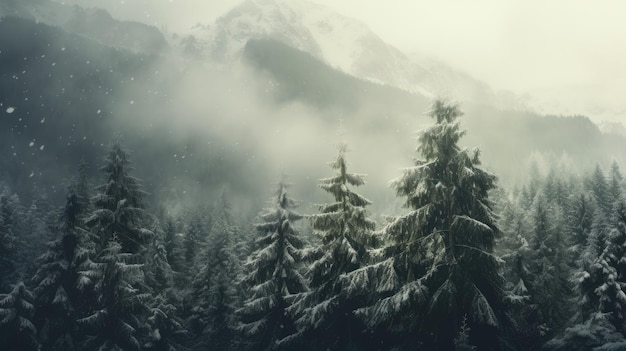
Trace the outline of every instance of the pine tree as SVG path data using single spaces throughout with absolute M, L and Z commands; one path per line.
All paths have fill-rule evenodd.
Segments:
M 626 345 L 624 330 L 626 318 L 626 294 L 624 290 L 626 286 L 626 263 L 623 258 L 626 254 L 626 204 L 619 202 L 616 207 L 615 217 L 617 225 L 607 236 L 607 242 L 601 254 L 589 264 L 588 268 L 583 271 L 578 280 L 578 284 L 582 297 L 580 302 L 582 314 L 578 324 L 569 327 L 562 333 L 545 345 L 546 350 L 572 351 L 595 350 L 622 350 Z
M 15 224 L 13 220 L 13 206 L 8 196 L 3 193 L 0 197 L 0 292 L 7 291 L 12 283 L 17 279 L 16 274 L 16 261 L 17 259 L 16 244 L 17 239 L 13 230 Z
M 195 265 L 199 249 L 203 243 L 203 239 L 206 238 L 205 229 L 203 225 L 202 220 L 199 214 L 193 214 L 188 224 L 183 241 L 184 259 L 186 274 L 194 273 L 193 269 Z
M 77 196 L 77 201 L 78 205 L 77 208 L 81 210 L 76 216 L 83 219 L 93 210 L 91 202 L 91 191 L 92 187 L 88 175 L 89 164 L 85 161 L 81 161 L 79 165 L 78 174 L 71 182 L 69 186 L 69 191 Z
M 247 350 L 260 350 L 271 349 L 277 341 L 296 332 L 295 323 L 287 313 L 290 297 L 303 292 L 307 290 L 306 281 L 300 273 L 301 260 L 304 243 L 299 234 L 292 225 L 303 217 L 294 211 L 297 206 L 296 202 L 287 196 L 287 186 L 284 181 L 279 182 L 277 194 L 270 202 L 270 207 L 260 216 L 261 222 L 255 226 L 259 236 L 255 242 L 256 249 L 249 257 L 246 263 L 247 274 L 242 284 L 250 289 L 250 295 L 238 313 L 241 323 L 240 329 L 245 333 L 244 345 Z
M 584 298 L 582 302 L 586 312 L 583 317 L 586 321 L 595 311 L 606 314 L 608 319 L 618 330 L 622 330 L 626 319 L 626 295 L 623 291 L 626 287 L 626 261 L 622 259 L 626 254 L 626 205 L 622 202 L 617 205 L 616 216 L 618 223 L 617 228 L 611 231 L 607 239 L 606 247 L 600 256 L 592 263 L 580 282 Z
M 183 344 L 188 332 L 184 329 L 182 321 L 179 317 L 179 308 L 181 301 L 181 297 L 178 291 L 174 287 L 174 272 L 169 263 L 167 246 L 164 242 L 166 239 L 165 234 L 160 229 L 156 229 L 157 237 L 150 247 L 149 256 L 144 270 L 146 277 L 146 282 L 152 289 L 152 300 L 150 304 L 150 309 L 149 316 L 146 321 L 150 331 L 144 348 L 148 350 L 171 351 L 184 350 Z
M 457 336 L 454 340 L 454 351 L 472 351 L 477 350 L 475 346 L 471 345 L 469 338 L 470 330 L 469 326 L 467 324 L 467 318 L 465 315 L 462 322 L 461 327 Z
M 187 332 L 184 328 L 182 322 L 178 316 L 178 310 L 174 304 L 161 294 L 154 297 L 150 311 L 150 315 L 147 320 L 147 324 L 151 330 L 147 342 L 144 346 L 144 350 L 159 351 L 181 351 L 185 350 L 184 344 L 187 337 Z
M 623 189 L 622 185 L 624 179 L 620 171 L 619 166 L 615 160 L 611 164 L 610 176 L 609 174 L 609 185 L 608 183 L 611 204 L 615 204 L 621 200 L 623 193 Z
M 562 232 L 566 225 L 555 214 L 555 209 L 549 209 L 544 198 L 539 194 L 535 202 L 535 210 L 533 214 L 533 237 L 531 243 L 532 256 L 531 260 L 532 264 L 531 269 L 532 275 L 529 288 L 534 301 L 538 306 L 541 321 L 540 334 L 547 337 L 553 336 L 558 331 L 562 330 L 571 314 L 569 299 L 572 288 L 569 284 L 570 271 L 567 265 L 568 261 Z
M 538 313 L 537 308 L 529 289 L 531 276 L 530 266 L 532 261 L 530 245 L 527 239 L 531 237 L 530 225 L 527 219 L 528 215 L 523 209 L 512 202 L 506 201 L 503 210 L 499 211 L 501 214 L 499 224 L 503 234 L 497 246 L 499 254 L 504 261 L 504 274 L 506 282 L 505 286 L 511 314 L 516 324 L 516 332 L 511 341 L 518 345 L 523 345 L 524 349 L 536 349 L 538 337 L 537 328 Z
M 362 279 L 361 275 L 352 273 L 370 263 L 369 251 L 376 242 L 376 237 L 371 233 L 375 228 L 375 222 L 368 218 L 366 207 L 372 202 L 350 189 L 364 184 L 363 175 L 348 172 L 346 156 L 347 145 L 340 145 L 337 159 L 329 165 L 335 172 L 334 176 L 321 180 L 319 186 L 333 197 L 333 202 L 319 206 L 320 213 L 311 216 L 312 225 L 315 235 L 321 239 L 321 245 L 310 255 L 316 259 L 311 265 L 309 271 L 311 291 L 302 295 L 292 308 L 298 317 L 297 323 L 301 333 L 306 338 L 316 334 L 314 348 L 347 349 L 355 347 L 364 340 L 361 334 L 365 327 L 354 315 L 355 309 L 362 307 L 368 291 L 354 288 L 362 282 L 352 280 Z
M 78 313 L 84 310 L 84 299 L 78 287 L 78 268 L 87 258 L 94 248 L 90 246 L 90 234 L 80 227 L 81 223 L 80 217 L 83 212 L 79 198 L 73 193 L 69 193 L 61 219 L 60 229 L 61 237 L 49 243 L 47 252 L 40 257 L 37 261 L 39 268 L 33 278 L 36 285 L 34 293 L 37 310 L 36 317 L 36 322 L 39 327 L 43 346 L 47 350 L 77 350 L 76 328 L 75 321 L 78 317 Z
M 81 346 L 81 350 L 141 350 L 140 342 L 142 323 L 149 311 L 150 294 L 142 293 L 140 287 L 144 279 L 141 264 L 130 264 L 133 254 L 123 252 L 121 244 L 112 239 L 105 248 L 92 261 L 88 261 L 82 266 L 83 270 L 79 272 L 83 285 L 89 285 L 97 295 L 97 302 L 89 315 L 78 320 L 86 335 L 86 342 Z
M 232 252 L 232 238 L 234 231 L 233 219 L 230 212 L 231 207 L 223 193 L 213 216 L 213 224 L 206 244 L 198 260 L 200 268 L 192 283 L 193 289 L 192 296 L 194 300 L 192 315 L 189 320 L 190 331 L 200 337 L 198 341 L 199 345 L 214 349 L 227 350 L 233 341 L 235 324 L 234 318 L 234 309 L 237 304 L 239 295 L 235 288 L 239 269 L 236 257 Z
M 58 211 L 46 211 L 44 207 L 38 205 L 38 201 L 34 200 L 28 208 L 24 212 L 20 222 L 20 231 L 18 252 L 20 257 L 18 264 L 22 271 L 24 276 L 31 276 L 35 271 L 36 267 L 35 262 L 37 258 L 46 249 L 45 244 L 50 241 L 54 230 L 53 225 L 49 224 L 47 217 L 58 218 Z
M 146 217 L 142 203 L 145 193 L 141 189 L 139 180 L 128 173 L 131 169 L 129 157 L 119 141 L 115 141 L 108 152 L 105 164 L 101 169 L 105 176 L 106 182 L 96 187 L 96 195 L 93 200 L 94 205 L 96 209 L 87 221 L 88 225 L 93 228 L 94 232 L 99 238 L 99 248 L 104 249 L 112 238 L 121 244 L 123 251 L 135 254 L 142 250 L 149 239 L 154 236 L 152 232 L 144 228 L 142 223 Z
M 583 254 L 591 235 L 594 215 L 594 209 L 592 205 L 592 200 L 582 193 L 574 198 L 568 222 L 570 223 L 569 228 L 571 234 L 569 242 L 570 249 L 572 253 L 571 257 L 577 261 L 571 266 L 583 267 Z
M 587 181 L 587 185 L 590 190 L 599 209 L 603 212 L 604 216 L 608 218 L 612 212 L 611 193 L 610 195 L 609 185 L 599 165 L 596 165 L 593 173 Z
M 140 348 L 140 336 L 146 333 L 143 322 L 148 315 L 151 296 L 146 285 L 144 262 L 145 253 L 149 252 L 149 239 L 154 238 L 154 233 L 146 228 L 150 217 L 143 209 L 142 200 L 145 194 L 141 189 L 139 180 L 129 175 L 130 165 L 128 154 L 122 147 L 118 140 L 111 147 L 101 170 L 105 174 L 106 182 L 96 188 L 96 194 L 93 198 L 94 210 L 86 220 L 86 224 L 92 233 L 94 252 L 80 265 L 78 286 L 82 292 L 93 297 L 88 300 L 89 309 L 85 316 L 77 321 L 87 334 L 86 339 L 81 348 L 94 349 L 132 350 Z
M 167 259 L 167 252 L 166 247 L 161 238 L 155 240 L 155 241 L 151 246 L 147 263 L 148 266 L 146 272 L 147 277 L 146 282 L 153 290 L 157 294 L 161 292 L 165 292 L 173 286 L 173 281 L 174 273 Z
M 415 347 L 420 344 L 427 349 L 453 350 L 453 340 L 461 326 L 463 316 L 467 315 L 472 332 L 469 339 L 481 350 L 499 349 L 499 335 L 506 323 L 503 284 L 497 258 L 493 253 L 495 238 L 499 231 L 495 224 L 488 192 L 495 187 L 496 177 L 480 168 L 479 153 L 460 149 L 457 144 L 462 136 L 457 118 L 462 114 L 456 105 L 438 99 L 433 105 L 430 114 L 436 120 L 436 124 L 420 133 L 418 150 L 425 159 L 416 161 L 414 167 L 407 169 L 401 178 L 393 182 L 397 195 L 405 197 L 409 213 L 393 220 L 385 229 L 391 243 L 385 250 L 387 259 L 375 267 L 381 267 L 378 286 L 393 287 L 390 293 L 371 306 L 360 311 L 361 316 L 372 326 L 400 325 L 403 338 L 400 342 L 408 347 Z
M 175 222 L 170 216 L 165 220 L 165 224 L 163 229 L 164 233 L 163 243 L 165 251 L 167 261 L 176 275 L 182 271 L 181 259 L 180 244 L 178 236 L 179 232 Z
M 34 298 L 31 292 L 25 286 L 22 281 L 17 284 L 12 286 L 12 291 L 7 294 L 0 294 L 0 344 L 3 350 L 10 351 L 34 351 L 39 350 L 39 344 L 37 338 L 37 331 L 33 321 L 35 310 L 33 303 Z

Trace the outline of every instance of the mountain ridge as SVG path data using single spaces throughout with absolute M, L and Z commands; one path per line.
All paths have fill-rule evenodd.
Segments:
M 437 96 L 449 96 L 459 100 L 486 103 L 496 106 L 500 105 L 500 99 L 487 84 L 456 70 L 441 62 L 436 69 L 426 67 L 398 49 L 386 43 L 364 24 L 354 19 L 336 13 L 321 5 L 299 0 L 247 0 L 216 20 L 213 25 L 198 26 L 179 42 L 187 51 L 200 52 L 202 57 L 212 59 L 220 62 L 236 60 L 240 55 L 248 39 L 274 39 L 310 54 L 331 66 L 356 77 L 395 87 L 430 98 Z

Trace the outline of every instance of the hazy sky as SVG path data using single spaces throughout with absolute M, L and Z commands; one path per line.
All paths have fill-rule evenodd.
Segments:
M 619 0 L 585 1 L 581 0 L 475 0 L 471 1 L 453 0 L 422 1 L 408 0 L 310 0 L 327 6 L 345 15 L 365 22 L 383 39 L 403 50 L 427 52 L 489 83 L 496 89 L 507 89 L 519 93 L 530 92 L 544 99 L 558 99 L 563 104 L 579 105 L 579 109 L 593 110 L 594 104 L 613 109 L 626 109 L 622 93 L 626 91 L 626 24 L 623 15 L 626 11 L 626 2 Z M 70 0 L 83 5 L 106 6 L 116 17 L 139 19 L 166 27 L 171 31 L 181 31 L 196 23 L 209 24 L 242 0 Z M 622 119 L 626 122 L 626 111 Z

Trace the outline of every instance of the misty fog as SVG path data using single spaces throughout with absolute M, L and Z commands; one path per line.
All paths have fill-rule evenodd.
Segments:
M 620 24 L 615 15 L 621 5 L 587 7 L 568 3 L 504 5 L 490 1 L 474 4 L 357 4 L 349 1 L 251 0 L 215 4 L 195 1 L 97 1 L 8 0 L 0 2 L 0 342 L 13 350 L 615 350 L 626 349 L 626 272 L 623 266 L 626 243 L 626 185 L 620 169 L 626 164 L 626 133 L 620 89 L 624 83 Z M 552 17 L 555 13 L 571 14 L 572 18 Z

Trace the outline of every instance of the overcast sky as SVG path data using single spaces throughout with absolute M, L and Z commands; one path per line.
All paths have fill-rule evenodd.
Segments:
M 586 1 L 580 0 L 471 0 L 434 0 L 426 1 L 404 0 L 309 0 L 327 6 L 346 16 L 361 20 L 386 41 L 405 51 L 427 52 L 487 82 L 497 89 L 507 89 L 520 93 L 529 92 L 547 99 L 558 99 L 567 104 L 591 105 L 595 104 L 614 109 L 626 107 L 624 95 L 626 91 L 626 2 L 619 0 Z M 118 18 L 130 18 L 167 26 L 170 31 L 181 31 L 196 23 L 209 24 L 242 0 L 68 0 L 82 5 L 105 6 Z

